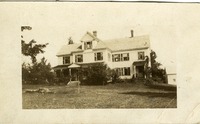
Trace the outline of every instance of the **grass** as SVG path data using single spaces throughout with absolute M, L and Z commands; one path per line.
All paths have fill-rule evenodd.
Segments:
M 23 85 L 23 92 L 27 89 L 36 89 L 42 87 L 48 88 L 55 93 L 36 93 L 38 92 L 30 93 L 22 93 L 23 99 L 23 109 L 58 109 L 62 108 L 79 109 L 88 108 L 86 109 L 101 108 L 176 108 L 177 106 L 176 91 L 166 91 L 158 89 L 153 89 L 143 85 L 144 84 L 134 84 L 126 83 L 124 84 L 111 84 L 104 86 L 81 86 L 79 94 L 77 87 L 57 86 L 34 85 Z

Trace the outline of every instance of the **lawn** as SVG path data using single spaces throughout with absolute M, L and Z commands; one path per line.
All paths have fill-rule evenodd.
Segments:
M 122 84 L 109 84 L 105 86 L 81 86 L 78 93 L 77 87 L 60 86 L 30 85 L 23 85 L 23 95 L 22 93 L 23 103 L 23 109 L 59 109 L 64 108 L 77 109 L 81 109 L 88 108 L 86 109 L 101 108 L 176 108 L 177 104 L 176 91 L 168 91 L 157 89 L 153 89 L 146 86 L 142 84 L 120 83 Z M 28 89 L 36 89 L 41 88 L 48 88 L 55 93 L 40 93 L 36 92 L 30 93 L 25 93 L 24 91 Z

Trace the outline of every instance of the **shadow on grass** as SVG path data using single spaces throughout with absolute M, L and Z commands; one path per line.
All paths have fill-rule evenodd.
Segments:
M 153 92 L 143 92 L 134 91 L 130 92 L 124 92 L 119 94 L 133 95 L 137 95 L 151 97 L 163 97 L 172 98 L 177 97 L 177 96 L 176 92 L 170 92 L 166 93 L 165 91 L 165 93 Z

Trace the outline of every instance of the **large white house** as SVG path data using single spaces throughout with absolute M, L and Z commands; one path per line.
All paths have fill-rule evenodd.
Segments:
M 131 30 L 130 37 L 120 38 L 121 39 L 102 40 L 97 36 L 97 32 L 93 30 L 93 33 L 88 32 L 80 39 L 80 43 L 78 43 L 63 45 L 60 50 L 57 54 L 58 60 L 58 65 L 53 69 L 57 72 L 64 72 L 68 73 L 68 68 L 73 66 L 74 67 L 86 67 L 89 65 L 98 63 L 102 62 L 106 64 L 112 69 L 116 69 L 118 73 L 122 79 L 126 78 L 128 79 L 132 78 L 133 74 L 136 77 L 140 78 L 144 77 L 144 72 L 145 56 L 148 56 L 150 59 L 150 41 L 149 36 L 134 36 L 133 31 L 134 30 Z

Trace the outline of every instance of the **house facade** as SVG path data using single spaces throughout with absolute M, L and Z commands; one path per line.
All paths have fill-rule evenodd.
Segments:
M 60 50 L 57 54 L 58 60 L 58 65 L 52 69 L 59 73 L 62 72 L 66 72 L 66 76 L 68 74 L 67 70 L 68 70 L 70 65 L 71 66 L 77 65 L 81 67 L 86 67 L 89 65 L 99 63 L 105 63 L 109 67 L 116 70 L 121 79 L 129 79 L 133 77 L 134 74 L 134 76 L 139 78 L 143 78 L 144 76 L 144 70 L 145 58 L 147 55 L 150 59 L 150 41 L 149 36 L 134 36 L 133 34 L 133 30 L 131 30 L 131 36 L 129 37 L 117 39 L 108 40 L 104 40 L 104 41 L 98 38 L 96 30 L 92 33 L 88 32 L 81 38 L 80 43 L 69 44 L 67 45 L 62 46 Z
M 177 75 L 176 74 L 176 67 L 170 66 L 169 65 L 166 69 L 167 75 L 168 84 L 177 85 L 176 80 Z

